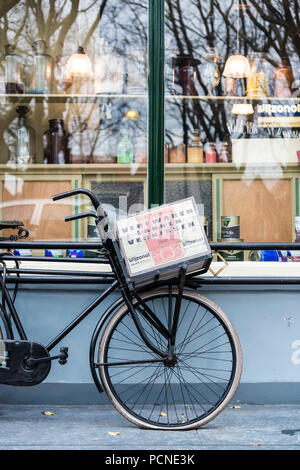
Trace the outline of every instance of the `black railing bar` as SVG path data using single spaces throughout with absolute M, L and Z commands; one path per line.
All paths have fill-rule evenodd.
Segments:
M 74 277 L 62 276 L 64 277 L 56 276 L 26 276 L 22 277 L 12 276 L 6 276 L 6 283 L 11 284 L 72 284 L 111 284 L 114 280 L 111 278 L 106 278 L 102 277 L 96 278 L 78 277 Z
M 82 276 L 99 277 L 99 275 L 106 277 L 115 278 L 114 273 L 108 272 L 104 272 L 98 273 L 100 272 L 78 271 L 60 271 L 52 270 L 34 269 L 12 268 L 7 268 L 6 271 L 9 274 L 16 274 L 49 275 L 55 275 L 62 276 L 66 275 L 71 276 Z M 0 268 L 0 273 L 2 273 L 4 269 Z
M 0 249 L 8 248 L 8 249 L 12 248 L 41 249 L 88 249 L 101 250 L 103 247 L 100 241 L 96 243 L 97 242 L 74 242 L 70 241 L 66 242 L 36 241 L 0 241 Z
M 269 242 L 271 243 L 241 242 L 229 242 L 225 243 L 217 242 L 211 242 L 210 245 L 211 249 L 216 251 L 225 249 L 236 250 L 300 250 L 300 242 L 290 243 L 277 243 Z
M 218 277 L 188 278 L 192 283 L 196 283 L 200 286 L 203 284 L 255 284 L 259 285 L 272 284 L 300 284 L 300 277 L 225 277 Z
M 14 255 L 8 255 L 10 254 L 5 255 L 1 255 L 0 259 L 4 260 L 8 260 L 29 261 L 54 262 L 70 262 L 83 263 L 88 264 L 86 263 L 101 264 L 109 264 L 109 262 L 107 258 L 65 258 L 45 257 L 41 256 L 41 257 Z
M 39 249 L 90 249 L 99 250 L 103 248 L 100 242 L 99 243 L 91 242 L 61 242 L 39 241 L 32 242 L 26 241 L 18 241 L 14 242 L 10 241 L 0 241 L 0 249 L 7 248 L 16 248 Z M 253 250 L 260 249 L 273 250 L 271 249 L 286 250 L 300 250 L 300 242 L 295 242 L 291 243 L 281 242 L 241 242 L 211 242 L 210 245 L 212 250 L 227 249 Z

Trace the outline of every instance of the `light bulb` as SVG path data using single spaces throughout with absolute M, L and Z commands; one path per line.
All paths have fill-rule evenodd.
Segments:
M 73 77 L 92 77 L 92 66 L 91 62 L 89 58 L 85 53 L 83 47 L 79 46 L 76 54 L 73 54 L 69 59 L 67 63 L 66 70 L 66 75 Z
M 225 65 L 224 71 L 223 72 L 223 76 L 231 78 L 245 78 L 250 76 L 250 67 L 249 62 L 245 56 L 241 55 L 233 55 L 228 58 L 228 59 Z

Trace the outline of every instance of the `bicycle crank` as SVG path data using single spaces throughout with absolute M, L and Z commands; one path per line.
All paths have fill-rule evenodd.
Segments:
M 0 383 L 9 385 L 20 386 L 32 386 L 41 383 L 47 376 L 51 367 L 51 358 L 46 348 L 40 344 L 31 341 L 19 340 L 0 340 Z

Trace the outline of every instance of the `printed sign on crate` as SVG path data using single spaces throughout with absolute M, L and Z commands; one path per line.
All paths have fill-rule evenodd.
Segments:
M 117 230 L 121 251 L 124 258 L 129 275 L 134 276 L 170 266 L 170 267 L 179 262 L 184 262 L 210 254 L 210 249 L 198 211 L 193 197 L 173 203 L 161 206 L 130 217 L 124 218 L 117 221 Z

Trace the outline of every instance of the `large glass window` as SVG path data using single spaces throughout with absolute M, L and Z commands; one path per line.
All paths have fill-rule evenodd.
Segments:
M 275 242 L 292 242 L 296 240 L 296 226 L 299 215 L 300 110 L 299 91 L 300 87 L 299 1 L 212 0 L 179 0 L 175 2 L 165 0 L 165 51 L 166 61 L 165 110 L 165 198 L 167 202 L 193 195 L 206 222 L 209 238 L 214 241 Z M 229 251 L 229 260 L 242 260 L 237 252 L 235 258 Z M 252 254 L 252 259 L 259 259 L 256 254 Z
M 147 205 L 147 66 L 148 0 L 131 1 L 127 0 L 20 0 L 0 3 L 0 45 L 1 51 L 0 74 L 0 184 L 1 218 L 5 220 L 21 220 L 30 232 L 30 240 L 79 240 L 94 236 L 93 219 L 88 223 L 85 219 L 64 223 L 65 216 L 89 210 L 85 199 L 75 198 L 54 203 L 51 198 L 54 194 L 81 187 L 93 190 L 112 215 L 126 212 L 137 204 Z

